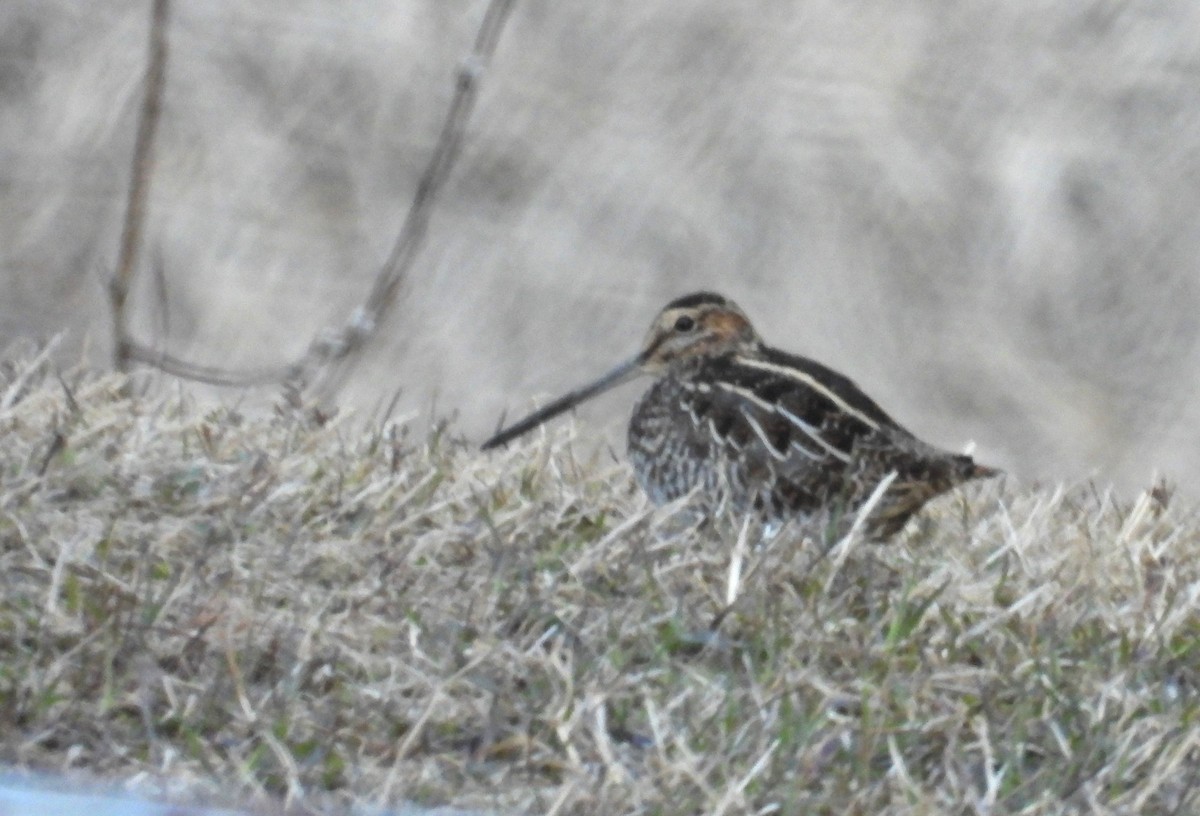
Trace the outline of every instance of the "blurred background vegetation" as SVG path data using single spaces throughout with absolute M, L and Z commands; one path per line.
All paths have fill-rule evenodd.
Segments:
M 634 349 L 655 309 L 675 294 L 712 287 L 738 300 L 771 342 L 842 368 L 919 435 L 950 448 L 974 439 L 980 457 L 1027 479 L 1097 478 L 1142 488 L 1159 469 L 1193 492 L 1200 483 L 1197 383 L 1200 232 L 1200 6 L 1186 0 L 949 3 L 768 0 L 749 7 L 717 1 L 562 3 L 528 0 L 515 4 L 424 247 L 393 313 L 340 395 L 347 402 L 373 406 L 400 389 L 400 411 L 422 417 L 456 412 L 460 432 L 481 439 L 500 414 L 577 383 Z M 323 327 L 342 325 L 364 296 L 391 247 L 447 113 L 460 60 L 469 52 L 486 5 L 482 0 L 195 1 L 176 4 L 142 264 L 129 304 L 133 330 L 174 355 L 229 366 L 273 365 L 295 359 Z M 105 365 L 111 358 L 107 283 L 115 263 L 145 67 L 148 1 L 5 0 L 0 12 L 0 337 L 68 335 L 59 353 Z M 583 409 L 588 422 L 616 432 L 632 399 L 626 394 Z

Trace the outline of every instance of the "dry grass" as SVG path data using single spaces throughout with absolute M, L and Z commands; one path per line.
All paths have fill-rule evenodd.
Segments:
M 6 365 L 0 378 L 0 577 L 0 761 L 45 770 L 79 769 L 116 779 L 165 779 L 229 797 L 283 796 L 304 807 L 411 800 L 522 813 L 1192 813 L 1200 796 L 1200 522 L 1159 489 L 1127 505 L 1090 486 L 1055 490 L 995 483 L 940 501 L 890 546 L 851 545 L 817 562 L 786 533 L 757 550 L 725 528 L 694 529 L 667 511 L 651 512 L 633 486 L 627 468 L 607 453 L 582 459 L 562 429 L 495 455 L 482 455 L 445 432 L 413 439 L 397 424 L 320 420 L 288 406 L 256 419 L 228 407 L 202 411 L 180 397 L 143 397 L 122 377 L 73 373 L 63 379 L 30 360 Z

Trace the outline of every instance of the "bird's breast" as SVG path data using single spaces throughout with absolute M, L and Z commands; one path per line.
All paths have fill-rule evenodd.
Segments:
M 675 376 L 666 376 L 653 383 L 635 405 L 628 428 L 628 449 L 635 476 L 653 502 L 662 503 L 687 495 L 697 489 L 703 501 L 720 503 L 736 485 L 729 483 L 734 475 L 729 458 L 731 443 L 737 435 L 734 418 L 718 408 L 711 397 L 711 387 L 703 381 Z

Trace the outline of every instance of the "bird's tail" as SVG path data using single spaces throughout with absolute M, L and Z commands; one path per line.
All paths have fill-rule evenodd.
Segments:
M 970 464 L 966 471 L 965 478 L 972 479 L 990 478 L 1001 475 L 1005 472 L 1000 469 L 983 465 L 970 461 Z

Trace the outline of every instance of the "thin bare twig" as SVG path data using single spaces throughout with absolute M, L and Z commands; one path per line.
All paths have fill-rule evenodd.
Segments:
M 323 358 L 320 348 L 313 362 L 339 363 L 338 371 L 328 371 L 318 388 L 325 397 L 331 395 L 348 375 L 353 363 L 352 354 L 362 348 L 377 331 L 394 306 L 398 291 L 407 278 L 424 242 L 434 205 L 459 154 L 469 118 L 478 94 L 479 81 L 492 58 L 515 0 L 490 0 L 472 50 L 459 66 L 455 93 L 436 146 L 418 184 L 414 198 L 391 252 L 380 271 L 366 301 L 355 312 L 350 321 L 340 332 L 336 342 L 325 347 L 334 354 Z
M 462 62 L 457 73 L 455 93 L 432 155 L 418 183 L 414 198 L 391 251 L 363 304 L 356 308 L 347 324 L 340 329 L 323 331 L 314 339 L 303 357 L 291 364 L 240 372 L 189 362 L 141 344 L 127 336 L 123 307 L 136 257 L 122 264 L 112 287 L 119 363 L 135 361 L 183 378 L 219 386 L 242 387 L 283 383 L 296 390 L 307 385 L 321 368 L 327 369 L 318 388 L 323 398 L 330 398 L 351 371 L 353 357 L 377 331 L 394 306 L 400 288 L 409 275 L 425 239 L 434 206 L 459 155 L 469 117 L 476 101 L 480 80 L 493 55 L 515 0 L 490 0 L 470 54 Z M 153 136 L 153 123 L 147 128 L 145 114 L 139 134 L 135 179 L 137 194 L 131 189 L 131 214 L 136 200 L 136 219 L 126 219 L 126 241 L 136 250 L 149 171 L 149 145 Z M 165 37 L 160 34 L 161 51 L 153 51 L 148 74 L 156 79 L 160 94 L 164 68 L 156 59 L 166 60 Z M 158 118 L 158 99 L 154 99 L 153 120 Z M 156 0 L 156 29 L 159 9 L 166 0 Z M 336 372 L 327 368 L 340 363 Z M 149 101 L 143 111 L 150 111 Z
M 297 374 L 294 366 L 263 367 L 258 369 L 235 371 L 219 367 L 193 363 L 174 356 L 165 351 L 150 347 L 131 339 L 125 339 L 126 360 L 149 366 L 180 378 L 221 387 L 248 387 L 273 385 L 292 380 Z
M 164 260 L 162 256 L 161 247 L 157 248 L 152 267 L 155 299 L 158 309 L 158 335 L 164 345 L 171 336 L 171 321 L 170 302 Z
M 129 366 L 130 354 L 127 326 L 128 320 L 126 308 L 128 295 L 139 258 L 150 184 L 153 175 L 155 136 L 160 118 L 168 52 L 167 28 L 170 8 L 169 0 L 153 0 L 149 40 L 149 51 L 143 99 L 134 149 L 131 175 L 116 271 L 110 285 L 110 298 L 113 317 L 114 354 L 116 367 L 123 370 Z

